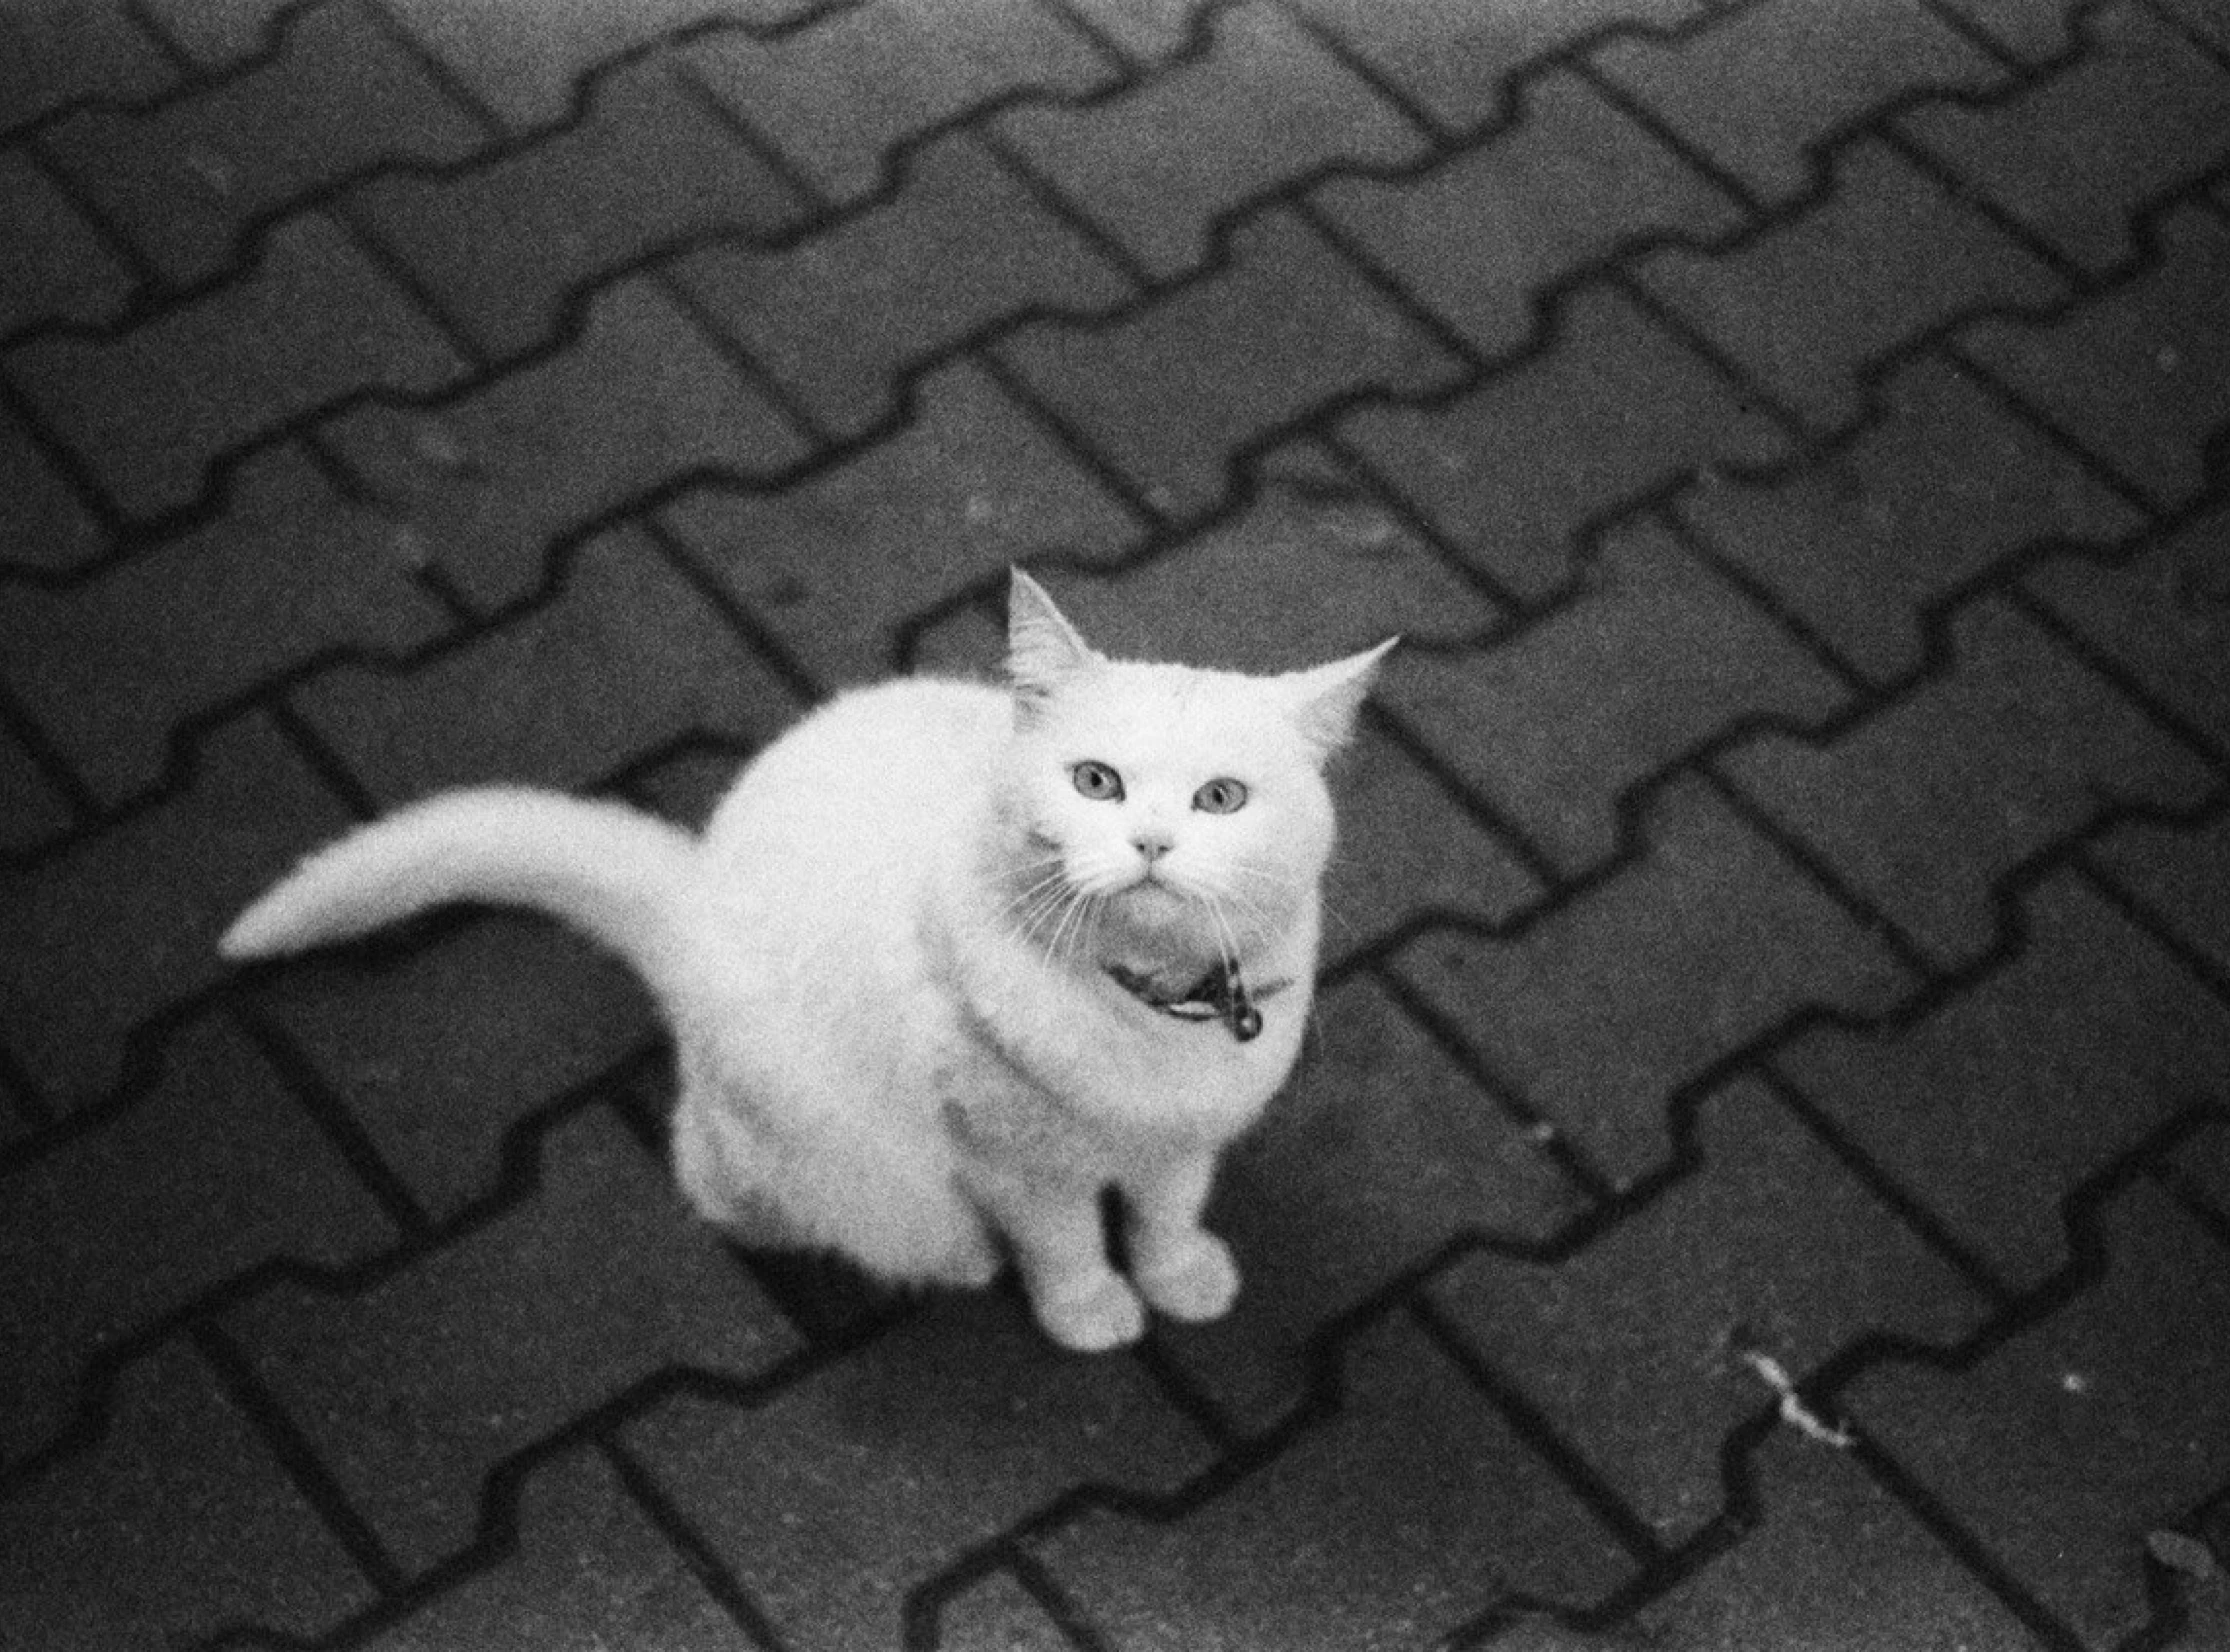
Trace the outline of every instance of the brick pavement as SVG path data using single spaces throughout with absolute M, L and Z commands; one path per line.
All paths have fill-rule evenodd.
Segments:
M 0 1647 L 1179 1648 L 2157 1649 L 2230 1647 L 2230 31 L 2210 0 L 592 0 L 555 8 L 410 0 L 40 0 L 0 21 Z M 1269 668 L 1408 633 L 1350 761 L 1320 1025 L 1302 1070 L 1217 1195 L 1250 1282 L 1233 1318 L 1092 1361 L 1050 1350 L 1011 1295 L 892 1303 L 828 1264 L 734 1251 L 685 1219 L 658 1160 L 672 1078 L 638 990 L 547 925 L 463 913 L 289 968 L 226 974 L 210 943 L 241 900 L 343 822 L 444 784 L 499 776 L 616 793 L 695 819 L 742 757 L 832 688 L 901 668 L 984 668 L 1009 561 L 1045 569 L 1089 629 L 1122 647 Z

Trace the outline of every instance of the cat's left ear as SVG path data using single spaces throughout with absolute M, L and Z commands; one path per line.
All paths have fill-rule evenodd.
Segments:
M 1028 707 L 1049 700 L 1068 682 L 1105 662 L 1066 619 L 1041 585 L 1018 567 L 1010 569 L 1007 672 L 1021 706 Z
M 1289 714 L 1302 734 L 1322 755 L 1328 756 L 1351 739 L 1357 716 L 1384 659 L 1401 640 L 1397 635 L 1360 654 L 1277 678 L 1288 696 Z

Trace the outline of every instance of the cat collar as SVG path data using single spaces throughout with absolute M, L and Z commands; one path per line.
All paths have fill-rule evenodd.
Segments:
M 1149 977 L 1119 965 L 1107 966 L 1107 975 L 1144 1005 L 1177 1019 L 1189 1021 L 1222 1020 L 1236 1040 L 1243 1043 L 1253 1039 L 1262 1031 L 1262 1015 L 1253 1002 L 1234 963 L 1224 962 L 1212 968 L 1189 988 L 1173 996 L 1158 992 Z M 1286 983 L 1279 982 L 1262 989 L 1259 995 L 1265 998 L 1281 990 Z

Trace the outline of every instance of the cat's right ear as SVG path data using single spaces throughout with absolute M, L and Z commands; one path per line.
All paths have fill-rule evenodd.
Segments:
M 1007 672 L 1019 706 L 1024 712 L 1053 698 L 1065 684 L 1104 662 L 1061 613 L 1046 590 L 1019 567 L 1010 569 Z

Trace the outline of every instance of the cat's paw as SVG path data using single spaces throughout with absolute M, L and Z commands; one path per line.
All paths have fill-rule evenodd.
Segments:
M 1204 1231 L 1187 1239 L 1138 1275 L 1136 1285 L 1153 1308 L 1173 1318 L 1194 1323 L 1217 1319 L 1229 1312 L 1238 1295 L 1241 1276 L 1227 1244 Z
M 1135 1291 L 1111 1270 L 1067 1288 L 1032 1292 L 1032 1306 L 1042 1328 L 1058 1345 L 1079 1353 L 1100 1353 L 1135 1343 L 1145 1334 L 1146 1313 Z

